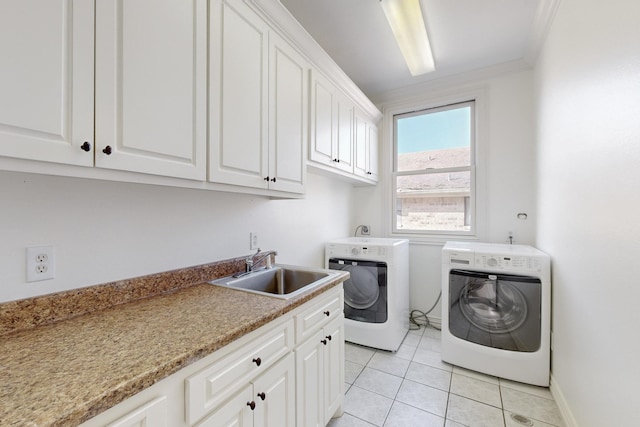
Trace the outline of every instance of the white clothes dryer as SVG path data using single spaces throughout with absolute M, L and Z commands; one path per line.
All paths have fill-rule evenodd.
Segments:
M 350 342 L 384 350 L 397 351 L 409 329 L 409 262 L 408 239 L 365 238 L 353 237 L 328 242 L 325 251 L 326 268 L 350 272 L 350 278 L 343 283 L 344 290 L 345 340 Z
M 461 367 L 520 382 L 541 386 L 549 386 L 550 362 L 550 327 L 551 305 L 550 256 L 530 246 L 465 242 L 446 242 L 442 252 L 442 360 Z

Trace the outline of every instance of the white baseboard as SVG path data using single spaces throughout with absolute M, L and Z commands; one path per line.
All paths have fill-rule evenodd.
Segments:
M 551 373 L 551 379 L 549 388 L 551 393 L 554 398 L 560 412 L 562 418 L 566 427 L 578 427 L 578 425 L 569 406 L 568 405 L 560 386 Z

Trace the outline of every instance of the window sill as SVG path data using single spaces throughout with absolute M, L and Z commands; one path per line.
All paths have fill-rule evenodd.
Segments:
M 443 245 L 448 241 L 477 241 L 480 239 L 475 235 L 447 234 L 438 234 L 430 235 L 407 233 L 391 233 L 389 237 L 391 238 L 404 239 L 408 239 L 412 245 L 432 245 L 439 246 Z

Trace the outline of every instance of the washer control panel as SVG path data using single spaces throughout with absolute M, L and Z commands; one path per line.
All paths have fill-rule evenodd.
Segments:
M 381 257 L 386 256 L 386 248 L 379 246 L 353 246 L 350 251 L 351 255 L 356 256 L 360 256 Z
M 496 269 L 503 269 L 514 270 L 512 269 L 531 271 L 540 271 L 542 266 L 540 260 L 534 257 L 520 256 L 509 255 L 487 254 L 475 254 L 475 267 L 486 267 Z
M 360 257 L 373 257 L 371 258 L 384 257 L 387 255 L 387 248 L 383 246 L 369 245 L 338 245 L 330 244 L 327 248 L 328 253 L 333 256 Z
M 454 266 L 463 267 L 467 267 L 486 268 L 496 270 L 514 270 L 538 272 L 542 269 L 542 261 L 536 257 L 517 255 L 511 255 L 484 253 L 477 253 L 470 251 L 453 251 L 449 253 L 449 264 Z

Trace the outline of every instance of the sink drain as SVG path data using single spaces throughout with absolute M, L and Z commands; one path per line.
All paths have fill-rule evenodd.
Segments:
M 511 419 L 518 423 L 519 424 L 525 426 L 533 426 L 534 424 L 532 420 L 524 416 L 517 414 L 511 413 L 510 415 Z

